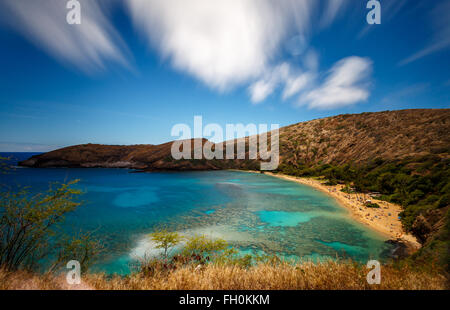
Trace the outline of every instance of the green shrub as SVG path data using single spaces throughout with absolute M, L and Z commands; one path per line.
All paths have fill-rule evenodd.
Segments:
M 56 185 L 44 194 L 31 195 L 25 188 L 16 192 L 7 191 L 0 194 L 0 266 L 9 270 L 26 269 L 38 269 L 44 260 L 54 259 L 50 269 L 54 270 L 73 259 L 78 260 L 84 272 L 94 260 L 101 247 L 97 242 L 91 240 L 90 235 L 83 235 L 79 237 L 66 237 L 59 225 L 64 222 L 65 215 L 74 211 L 81 204 L 73 200 L 82 192 L 71 187 L 79 181 L 75 180 L 66 184 Z
M 159 249 L 163 249 L 163 255 L 165 259 L 167 259 L 169 254 L 169 251 L 173 250 L 173 248 L 181 242 L 183 238 L 177 233 L 175 232 L 170 232 L 166 229 L 159 229 L 154 232 L 150 234 L 150 239 L 156 244 L 155 248 Z
M 183 254 L 189 255 L 212 256 L 216 255 L 228 248 L 228 244 L 225 240 L 221 239 L 212 240 L 203 235 L 195 235 L 195 236 L 188 238 L 186 243 L 183 249 Z
M 380 208 L 380 206 L 376 203 L 367 203 L 364 205 L 368 208 Z

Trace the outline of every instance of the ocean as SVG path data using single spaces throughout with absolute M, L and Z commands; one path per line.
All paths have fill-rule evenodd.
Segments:
M 203 234 L 213 238 L 223 238 L 243 254 L 275 254 L 287 260 L 319 260 L 347 257 L 365 263 L 371 259 L 385 260 L 392 249 L 383 236 L 350 218 L 347 210 L 339 205 L 334 199 L 319 191 L 307 186 L 265 175 L 234 171 L 178 172 L 138 173 L 132 170 L 91 168 L 80 169 L 50 168 L 45 169 L 16 167 L 7 174 L 0 174 L 0 184 L 13 188 L 29 186 L 32 193 L 46 191 L 51 183 L 81 179 L 76 187 L 83 191 L 82 204 L 76 211 L 67 216 L 63 227 L 66 232 L 92 231 L 95 238 L 99 239 L 105 248 L 93 270 L 109 273 L 127 274 L 131 271 L 130 265 L 142 256 L 156 253 L 148 236 L 155 228 L 165 227 L 187 235 Z M 4 157 L 13 157 L 11 164 L 30 157 L 31 153 L 0 153 Z

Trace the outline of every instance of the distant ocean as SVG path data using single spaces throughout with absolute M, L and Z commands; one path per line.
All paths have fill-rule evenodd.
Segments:
M 232 171 L 178 172 L 162 173 L 135 173 L 127 169 L 106 169 L 22 168 L 18 167 L 6 174 L 0 174 L 0 183 L 10 187 L 29 186 L 34 193 L 46 190 L 51 182 L 63 182 L 75 179 L 81 180 L 76 186 L 85 192 L 80 198 L 84 204 L 67 218 L 63 228 L 69 233 L 84 231 L 94 231 L 94 235 L 107 249 L 94 269 L 103 272 L 125 274 L 130 272 L 129 264 L 145 253 L 153 253 L 147 235 L 156 227 L 164 226 L 188 235 L 205 234 L 211 237 L 225 239 L 243 253 L 276 254 L 292 260 L 306 259 L 321 260 L 338 256 L 349 257 L 365 263 L 370 259 L 384 259 L 392 248 L 379 234 L 352 220 L 345 209 L 338 205 L 336 201 L 321 192 L 306 186 L 265 175 Z M 29 153 L 0 153 L 4 157 L 12 157 L 12 165 L 33 155 Z

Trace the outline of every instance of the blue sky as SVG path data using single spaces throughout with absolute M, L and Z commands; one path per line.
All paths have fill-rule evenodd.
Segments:
M 157 144 L 173 140 L 169 132 L 176 123 L 193 124 L 193 115 L 202 115 L 204 123 L 256 123 L 288 125 L 302 121 L 339 114 L 412 108 L 449 108 L 450 98 L 450 18 L 450 1 L 381 0 L 381 25 L 367 25 L 367 0 L 334 0 L 328 1 L 306 0 L 184 0 L 129 0 L 81 1 L 81 25 L 68 25 L 66 21 L 66 0 L 3 0 L 0 5 L 0 69 L 0 151 L 45 151 L 59 147 L 84 143 L 123 144 Z

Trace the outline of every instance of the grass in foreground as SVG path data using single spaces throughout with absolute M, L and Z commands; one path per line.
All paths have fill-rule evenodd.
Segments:
M 368 270 L 363 266 L 348 262 L 328 262 L 319 264 L 307 263 L 293 265 L 286 263 L 273 264 L 263 263 L 249 268 L 233 265 L 222 265 L 212 264 L 200 266 L 185 266 L 173 270 L 161 269 L 154 270 L 150 276 L 140 272 L 127 276 L 115 276 L 109 277 L 103 274 L 88 274 L 82 277 L 82 285 L 68 286 L 63 276 L 40 275 L 24 272 L 8 272 L 0 269 L 0 289 L 42 289 L 46 290 L 67 289 L 135 290 L 370 290 L 375 289 L 388 290 L 435 290 L 448 289 L 446 279 L 442 276 L 419 271 L 413 271 L 409 267 L 397 268 L 389 266 L 383 266 L 381 270 L 381 285 L 369 285 L 366 280 Z

